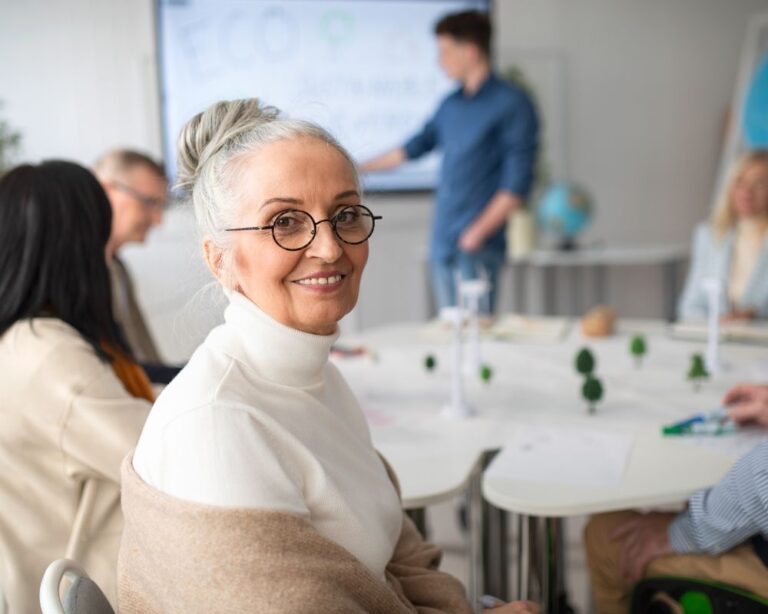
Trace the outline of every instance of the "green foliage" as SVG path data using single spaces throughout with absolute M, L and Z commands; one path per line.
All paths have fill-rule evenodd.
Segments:
M 14 131 L 6 121 L 0 118 L 0 176 L 12 166 L 14 157 L 18 150 L 21 142 L 21 136 L 19 132 Z M 0 108 L 2 108 L 2 102 L 0 102 Z
M 582 387 L 582 395 L 587 402 L 588 400 L 590 413 L 594 413 L 595 409 L 595 404 L 602 399 L 604 391 L 601 381 L 591 375 L 588 375 Z
M 709 374 L 704 363 L 703 357 L 699 354 L 694 354 L 691 358 L 691 364 L 687 376 L 689 380 L 696 380 L 708 378 Z
M 630 353 L 637 357 L 641 357 L 645 355 L 647 351 L 647 347 L 645 338 L 641 335 L 637 335 L 631 338 L 630 345 Z
M 483 365 L 480 370 L 480 377 L 483 382 L 488 383 L 491 379 L 493 375 L 493 372 L 490 366 L 486 365 Z
M 630 353 L 634 356 L 637 366 L 639 367 L 645 354 L 647 353 L 647 344 L 644 335 L 636 335 L 631 338 L 629 348 Z
M 591 351 L 586 348 L 582 348 L 577 354 L 575 361 L 576 370 L 581 374 L 587 376 L 593 373 L 595 366 L 595 359 Z
M 424 366 L 428 371 L 432 371 L 436 368 L 437 364 L 436 358 L 432 355 L 426 355 L 424 362 Z

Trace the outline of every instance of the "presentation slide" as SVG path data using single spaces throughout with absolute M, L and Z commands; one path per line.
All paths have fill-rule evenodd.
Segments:
M 442 0 L 285 0 L 281 1 L 239 0 L 162 0 L 158 2 L 158 36 L 165 154 L 170 177 L 175 176 L 175 145 L 180 129 L 187 120 L 217 100 L 257 96 L 290 116 L 315 121 L 327 129 L 360 161 L 400 145 L 429 119 L 441 99 L 456 86 L 440 72 L 433 26 L 442 15 L 470 8 L 488 10 L 488 1 Z M 371 190 L 429 190 L 435 186 L 440 154 L 433 153 L 393 171 L 365 176 L 365 188 Z

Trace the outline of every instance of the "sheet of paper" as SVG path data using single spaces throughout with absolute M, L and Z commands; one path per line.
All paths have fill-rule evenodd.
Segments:
M 634 438 L 627 434 L 573 427 L 521 427 L 497 456 L 488 470 L 492 476 L 516 480 L 607 487 L 619 485 L 623 477 Z

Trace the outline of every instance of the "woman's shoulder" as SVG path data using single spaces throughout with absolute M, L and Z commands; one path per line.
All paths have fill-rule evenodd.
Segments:
M 722 247 L 723 241 L 727 237 L 719 237 L 715 231 L 711 223 L 707 221 L 704 221 L 697 224 L 694 230 L 693 235 L 694 246 L 701 250 L 709 251 L 718 249 Z
M 301 471 L 297 465 L 307 456 L 301 445 L 278 423 L 256 408 L 228 401 L 215 400 L 174 411 L 160 399 L 148 418 L 134 455 L 133 466 L 144 481 L 161 491 L 181 499 L 212 505 L 259 507 L 305 514 L 306 510 L 301 493 Z
M 80 373 L 83 377 L 109 367 L 97 354 L 93 348 L 74 327 L 57 318 L 49 317 L 41 317 L 21 320 L 12 325 L 0 338 L 0 361 L 5 364 L 4 369 L 37 371 L 44 366 L 47 371 L 70 373 Z

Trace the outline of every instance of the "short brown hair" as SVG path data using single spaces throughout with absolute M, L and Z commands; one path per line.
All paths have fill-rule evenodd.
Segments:
M 487 13 L 471 10 L 447 15 L 441 18 L 434 27 L 436 36 L 447 35 L 460 42 L 468 42 L 474 44 L 484 53 L 486 57 L 490 57 L 490 50 L 492 29 L 490 20 Z
M 104 154 L 98 159 L 94 165 L 94 172 L 101 180 L 115 180 L 118 176 L 126 173 L 137 167 L 144 167 L 148 168 L 161 178 L 166 179 L 165 169 L 162 164 L 145 154 L 134 150 L 124 149 L 115 149 Z

